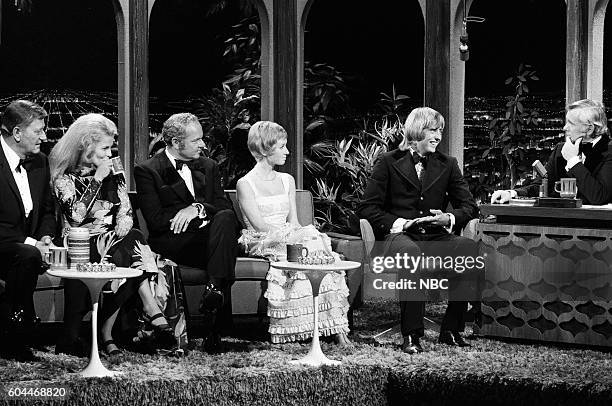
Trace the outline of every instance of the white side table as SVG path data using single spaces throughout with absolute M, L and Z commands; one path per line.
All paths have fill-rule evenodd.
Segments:
M 309 353 L 301 359 L 290 361 L 294 364 L 301 364 L 314 366 L 327 365 L 340 365 L 341 361 L 332 360 L 328 359 L 323 353 L 320 345 L 318 320 L 319 304 L 318 297 L 320 284 L 325 275 L 329 272 L 335 272 L 344 271 L 357 268 L 361 266 L 360 262 L 348 261 L 340 261 L 332 264 L 310 265 L 305 265 L 294 262 L 283 261 L 279 262 L 273 262 L 270 266 L 284 270 L 302 271 L 308 278 L 311 284 L 313 294 L 314 318 L 314 328 L 313 337 Z
M 97 320 L 98 304 L 100 293 L 104 285 L 110 280 L 136 277 L 141 275 L 142 271 L 130 268 L 118 267 L 112 272 L 79 272 L 73 269 L 63 270 L 49 270 L 46 272 L 53 276 L 69 279 L 77 279 L 82 281 L 88 287 L 92 303 L 92 315 L 91 319 L 92 325 L 92 344 L 88 366 L 79 374 L 84 377 L 106 377 L 121 374 L 121 372 L 108 370 L 101 362 L 98 351 L 97 334 Z

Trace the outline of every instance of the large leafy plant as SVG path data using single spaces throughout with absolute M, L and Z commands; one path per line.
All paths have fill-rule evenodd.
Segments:
M 523 173 L 528 168 L 522 164 L 525 160 L 525 154 L 532 140 L 533 133 L 529 134 L 525 132 L 525 128 L 537 126 L 539 121 L 538 112 L 534 109 L 529 109 L 525 105 L 529 91 L 529 82 L 539 80 L 531 65 L 520 64 L 515 74 L 505 80 L 505 84 L 514 89 L 514 95 L 508 96 L 504 116 L 491 119 L 489 123 L 489 134 L 490 146 L 483 151 L 482 158 L 486 157 L 492 153 L 500 153 L 503 178 L 501 187 L 512 188 L 516 185 L 518 169 Z

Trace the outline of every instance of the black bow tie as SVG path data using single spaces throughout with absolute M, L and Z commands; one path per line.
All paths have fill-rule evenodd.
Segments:
M 22 167 L 27 171 L 29 171 L 33 162 L 33 157 L 27 157 L 23 159 L 20 159 L 18 164 L 15 169 L 16 173 L 21 173 L 21 169 Z
M 182 169 L 183 165 L 184 165 L 191 169 L 193 164 L 193 161 L 178 160 L 179 159 L 175 160 L 176 166 L 176 170 L 179 171 Z
M 426 167 L 428 159 L 428 156 L 422 156 L 415 151 L 412 155 L 415 166 L 416 165 L 420 162 L 422 163 L 423 167 Z

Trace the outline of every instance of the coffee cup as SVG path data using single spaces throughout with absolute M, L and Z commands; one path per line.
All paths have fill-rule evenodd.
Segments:
M 288 244 L 287 247 L 287 261 L 290 262 L 298 262 L 298 258 L 300 257 L 304 257 L 308 256 L 308 249 L 301 244 Z
M 560 197 L 565 198 L 575 198 L 577 193 L 577 186 L 575 178 L 561 178 L 560 180 L 555 182 L 554 190 L 559 193 Z

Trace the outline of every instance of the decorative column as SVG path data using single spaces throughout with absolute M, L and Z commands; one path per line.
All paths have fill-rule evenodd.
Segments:
M 133 147 L 131 156 L 126 157 L 125 167 L 128 172 L 128 186 L 131 182 L 132 170 L 135 163 L 144 161 L 148 156 L 149 132 L 148 109 L 149 86 L 148 73 L 148 28 L 149 6 L 146 1 L 138 0 L 129 0 L 129 100 L 129 136 L 125 139 L 130 141 Z
M 589 45 L 587 62 L 588 66 L 587 87 L 587 97 L 594 100 L 603 101 L 603 60 L 604 38 L 604 25 L 607 7 L 609 0 L 593 0 L 589 2 L 589 15 L 588 20 L 590 25 L 588 28 L 588 39 Z
M 298 19 L 298 0 L 275 0 L 272 7 L 273 11 L 272 25 L 273 35 L 273 92 L 273 120 L 284 127 L 288 134 L 287 146 L 291 153 L 281 170 L 292 174 L 295 178 L 297 187 L 301 189 L 303 182 L 303 144 L 302 113 L 301 109 L 302 101 L 299 97 L 302 84 L 298 82 L 298 72 L 300 68 L 298 54 L 304 52 L 300 45 Z
M 588 0 L 566 0 L 567 6 L 567 16 L 566 69 L 566 103 L 569 104 L 577 100 L 583 99 L 587 97 L 587 88 L 589 49 L 589 4 Z
M 425 18 L 424 105 L 439 111 L 445 118 L 446 124 L 443 138 L 439 147 L 440 151 L 451 155 L 457 158 L 461 169 L 463 167 L 464 135 L 464 97 L 465 63 L 460 61 L 458 50 L 462 9 L 458 10 L 463 0 L 425 0 L 420 2 Z
M 117 61 L 118 93 L 118 116 L 119 148 L 119 154 L 127 172 L 126 181 L 129 187 L 131 181 L 132 163 L 132 142 L 130 138 L 130 101 L 128 85 L 130 82 L 129 77 L 130 73 L 129 68 L 129 28 L 126 24 L 129 19 L 129 7 L 128 0 L 112 1 L 114 9 L 117 28 L 117 45 L 118 57 Z

